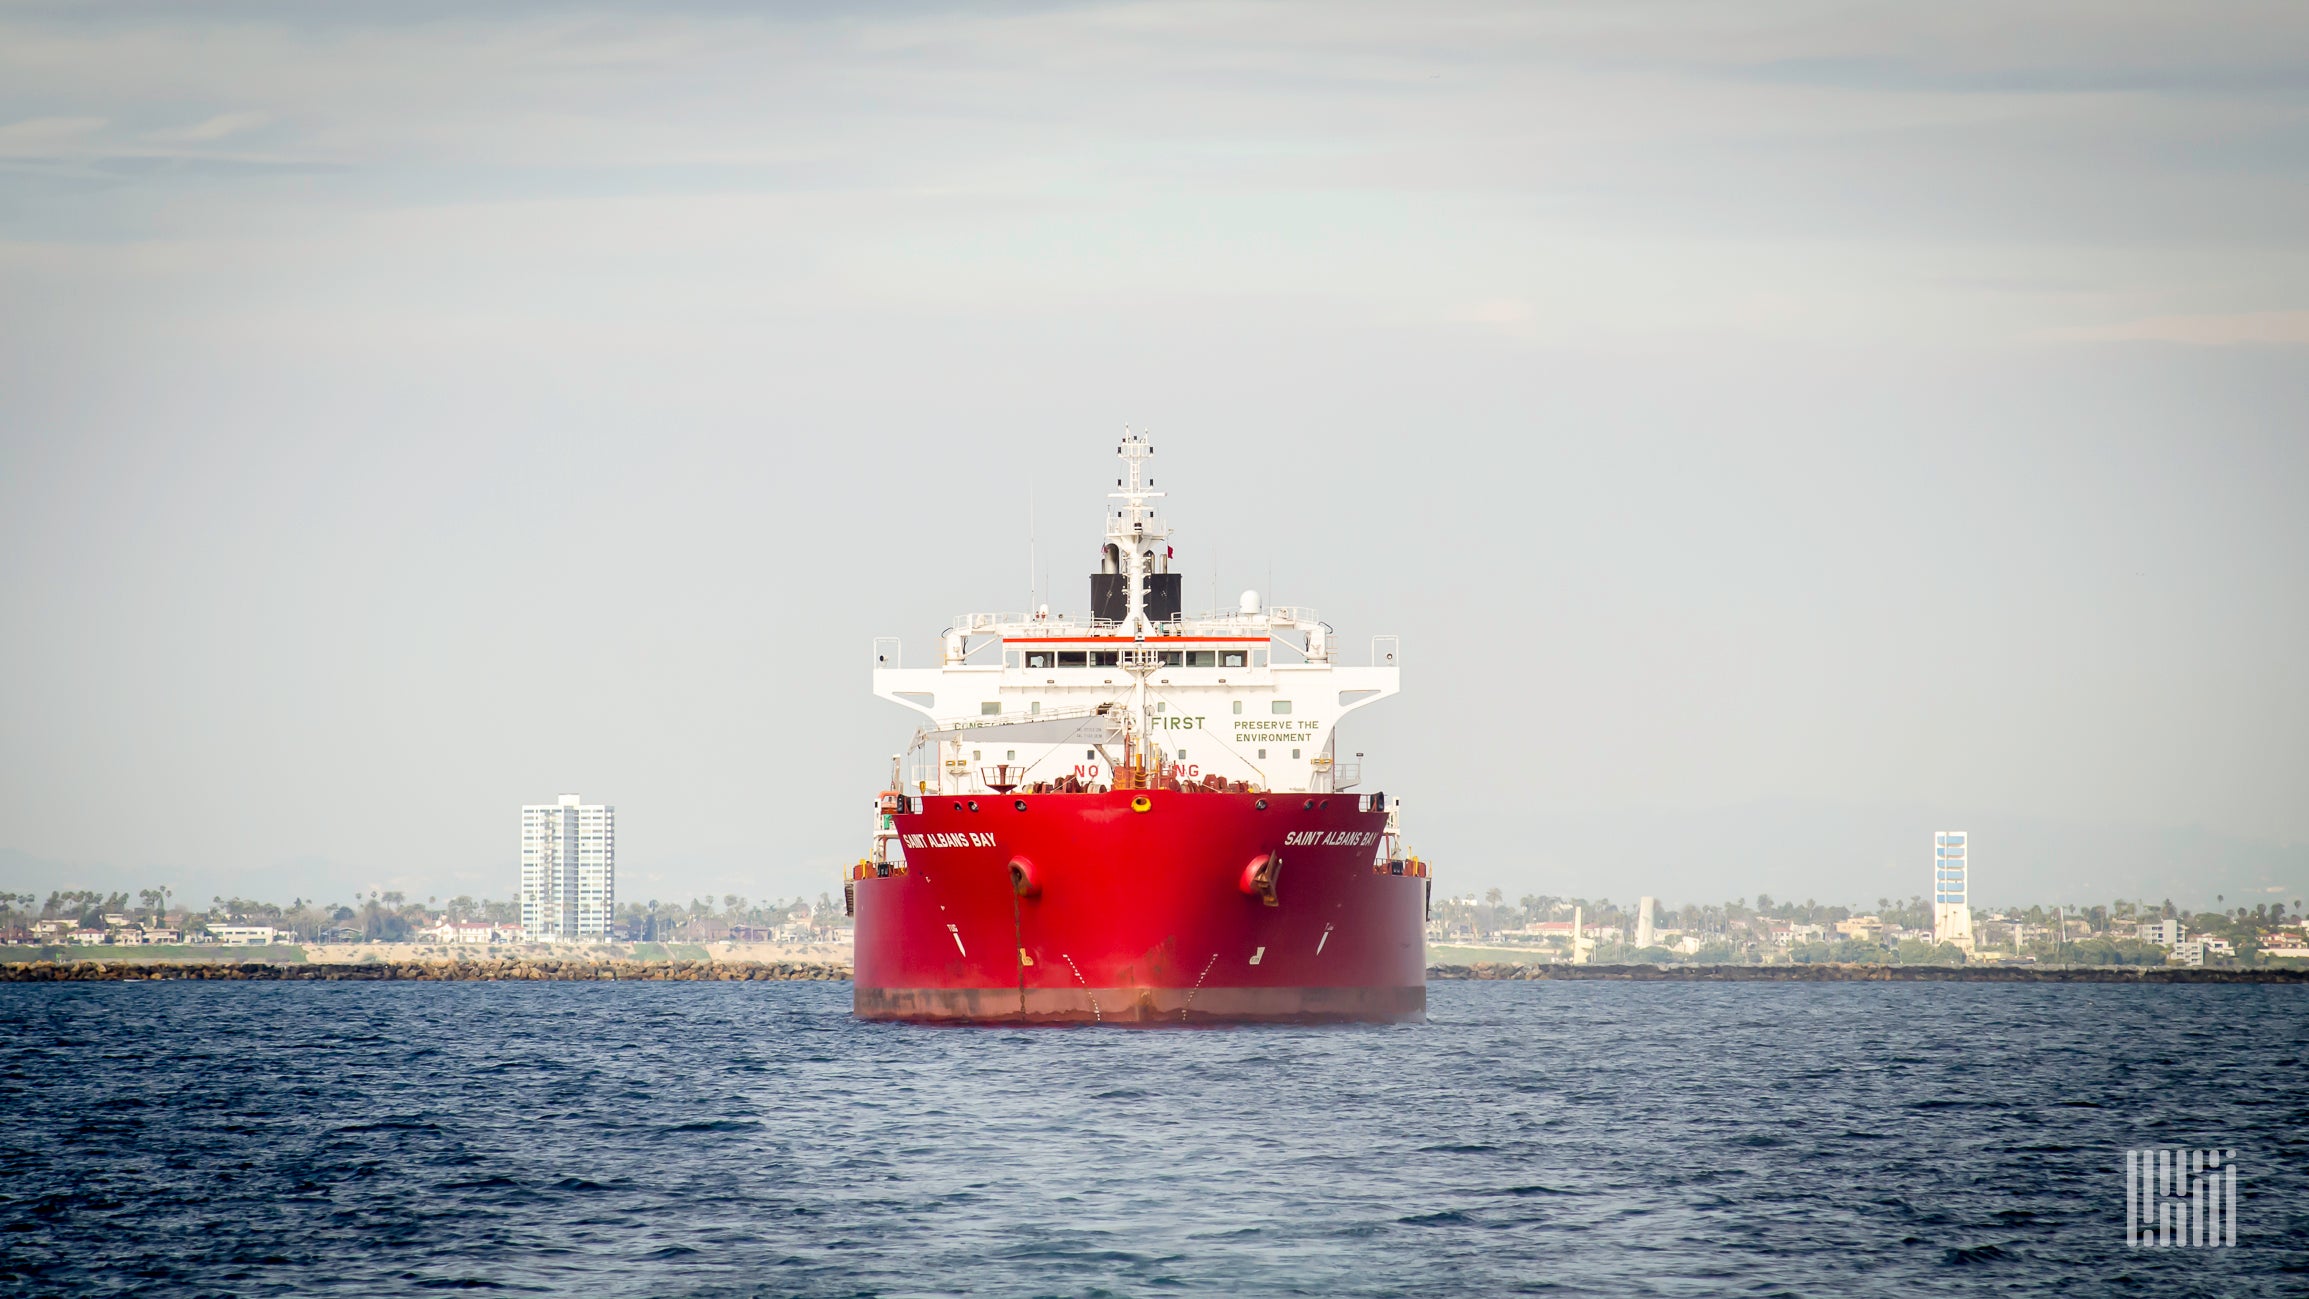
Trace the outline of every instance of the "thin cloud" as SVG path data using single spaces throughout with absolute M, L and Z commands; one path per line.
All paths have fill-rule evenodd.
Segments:
M 2045 331 L 2044 337 L 2058 341 L 2089 342 L 2161 342 L 2202 346 L 2309 345 L 2309 311 L 2266 311 L 2225 314 L 2160 316 L 2111 324 Z
M 0 154 L 48 153 L 85 139 L 103 130 L 108 124 L 108 119 L 101 117 L 44 116 L 26 119 L 0 126 Z
M 265 125 L 272 120 L 269 114 L 256 111 L 234 111 L 216 115 L 191 125 L 148 132 L 144 138 L 157 142 L 190 143 L 216 141 Z

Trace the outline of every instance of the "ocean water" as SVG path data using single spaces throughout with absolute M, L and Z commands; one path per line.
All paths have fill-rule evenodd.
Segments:
M 1355 1028 L 973 1030 L 854 1023 L 845 984 L 169 983 L 0 985 L 0 1294 L 392 1295 L 473 1289 L 575 1295 L 1556 1295 L 2309 1294 L 2309 990 L 2295 987 L 1435 983 L 1427 1025 Z M 2233 1148 L 2240 1168 L 2236 1249 L 2128 1249 L 2123 1151 L 2154 1145 Z

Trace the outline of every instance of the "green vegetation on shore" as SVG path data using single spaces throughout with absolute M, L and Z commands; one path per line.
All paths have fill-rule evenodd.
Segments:
M 164 886 L 139 890 L 133 902 L 126 891 L 56 890 L 44 897 L 0 891 L 0 944 L 21 945 L 67 937 L 72 932 L 110 936 L 106 942 L 83 941 L 79 946 L 150 946 L 170 944 L 226 926 L 265 926 L 290 943 L 423 942 L 428 930 L 444 923 L 514 924 L 519 918 L 518 903 L 469 896 L 413 898 L 397 891 L 373 891 L 348 903 L 295 897 L 285 904 L 263 899 L 214 897 L 208 906 L 178 905 L 173 889 Z M 735 894 L 678 901 L 629 901 L 619 906 L 609 926 L 614 940 L 690 945 L 723 941 L 767 942 L 773 931 L 798 927 L 824 931 L 846 927 L 848 921 L 829 893 L 822 891 L 814 902 L 805 898 L 754 900 Z
M 186 945 L 87 946 L 81 945 L 0 945 L 0 963 L 34 962 L 38 961 L 67 962 L 92 960 L 143 963 L 190 962 L 230 963 L 251 962 L 295 964 L 308 960 L 301 945 L 254 945 L 250 946 Z
M 1652 946 L 1638 947 L 1639 908 L 1599 898 L 1528 895 L 1511 903 L 1497 887 L 1480 896 L 1434 897 L 1430 917 L 1430 952 L 1438 958 L 1525 964 L 1569 961 L 1576 946 L 1587 962 L 1698 965 L 1862 964 L 1904 967 L 2012 963 L 2083 967 L 2151 967 L 2182 962 L 2229 968 L 2288 968 L 2305 962 L 2275 953 L 2309 949 L 2302 900 L 2266 900 L 2232 907 L 2216 894 L 2217 910 L 2189 911 L 2168 899 L 1973 908 L 1971 950 L 1936 940 L 1934 909 L 1921 898 L 1879 898 L 1871 909 L 1758 896 L 1717 902 L 1654 906 L 1650 915 Z

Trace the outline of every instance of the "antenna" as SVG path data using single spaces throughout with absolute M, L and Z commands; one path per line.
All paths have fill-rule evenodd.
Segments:
M 1030 483 L 1029 500 L 1029 598 L 1027 611 L 1030 619 L 1039 605 L 1037 586 L 1037 575 L 1039 571 L 1037 539 L 1035 516 L 1035 491 Z

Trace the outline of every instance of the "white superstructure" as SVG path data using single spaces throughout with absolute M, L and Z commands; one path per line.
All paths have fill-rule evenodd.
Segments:
M 1375 637 L 1368 664 L 1341 665 L 1330 628 L 1304 608 L 1263 606 L 1255 592 L 1245 592 L 1236 608 L 1189 617 L 1180 611 L 1180 576 L 1172 572 L 1168 528 L 1152 503 L 1164 496 L 1143 473 L 1153 448 L 1134 434 L 1116 448 L 1123 462 L 1088 616 L 1035 612 L 959 614 L 943 634 L 936 667 L 901 667 L 896 637 L 875 641 L 874 692 L 918 712 L 925 720 L 896 773 L 901 793 L 975 794 L 1041 784 L 1111 787 L 1125 765 L 1135 778 L 1291 792 L 1341 792 L 1359 783 L 1359 764 L 1337 752 L 1337 724 L 1349 712 L 1399 692 L 1398 638 Z
M 615 908 L 615 807 L 583 803 L 578 794 L 564 794 L 552 805 L 525 805 L 522 810 L 521 928 L 526 936 L 539 939 L 606 937 Z
M 1933 918 L 1935 943 L 1954 943 L 1969 951 L 1973 948 L 1974 938 L 1969 901 L 1969 836 L 1965 831 L 1944 831 L 1934 834 L 1935 884 Z

